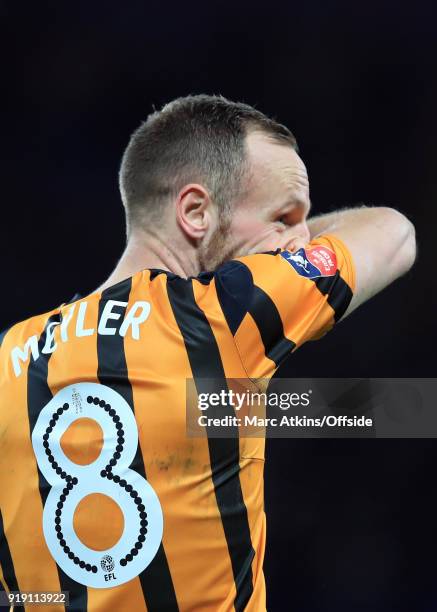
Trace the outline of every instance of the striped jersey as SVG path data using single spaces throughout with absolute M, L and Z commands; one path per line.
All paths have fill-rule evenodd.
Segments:
M 266 531 L 263 497 L 264 439 L 233 436 L 225 438 L 186 436 L 186 381 L 192 379 L 199 395 L 206 379 L 240 378 L 255 381 L 271 377 L 279 365 L 306 340 L 320 338 L 344 314 L 354 291 L 354 265 L 345 245 L 332 235 L 319 237 L 297 252 L 280 251 L 246 256 L 225 263 L 215 271 L 186 279 L 164 270 L 146 269 L 108 288 L 16 324 L 5 333 L 0 350 L 0 584 L 7 591 L 69 592 L 70 605 L 57 601 L 41 610 L 185 612 L 264 611 L 266 607 L 263 561 Z

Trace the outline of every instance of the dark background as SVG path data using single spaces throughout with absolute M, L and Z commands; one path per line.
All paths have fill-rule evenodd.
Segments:
M 437 11 L 432 2 L 259 2 L 146 3 L 130 2 L 44 3 L 1 2 L 2 112 L 1 221 L 2 266 L 0 328 L 53 307 L 79 293 L 93 291 L 110 272 L 124 246 L 124 225 L 117 187 L 118 162 L 131 132 L 152 109 L 177 96 L 193 93 L 219 93 L 254 105 L 288 125 L 298 138 L 302 155 L 309 169 L 314 213 L 360 202 L 396 206 L 416 224 L 420 256 L 409 274 L 357 312 L 323 341 L 306 345 L 279 373 L 285 375 L 335 377 L 431 377 L 435 375 L 435 281 L 437 250 L 434 242 L 436 214 Z M 433 440 L 269 440 L 265 505 L 268 512 L 268 548 L 265 566 L 270 610 L 281 612 L 424 611 L 437 611 L 437 506 L 436 489 L 437 442 Z

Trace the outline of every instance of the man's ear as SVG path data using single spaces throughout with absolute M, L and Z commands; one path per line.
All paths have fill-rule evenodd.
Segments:
M 195 240 L 201 240 L 205 235 L 211 226 L 212 220 L 212 203 L 208 191 L 202 186 L 198 184 L 188 184 L 179 192 L 176 202 L 176 214 L 177 222 L 189 238 Z

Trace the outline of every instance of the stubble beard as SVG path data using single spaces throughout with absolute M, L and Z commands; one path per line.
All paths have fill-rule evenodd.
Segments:
M 225 218 L 221 219 L 219 225 L 214 232 L 206 245 L 200 249 L 199 256 L 199 262 L 201 267 L 201 271 L 213 271 L 223 263 L 232 259 L 237 254 L 237 247 L 233 242 L 230 234 L 231 220 L 230 216 L 226 216 Z

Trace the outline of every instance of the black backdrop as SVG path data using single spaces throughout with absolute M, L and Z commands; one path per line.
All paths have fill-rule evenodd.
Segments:
M 314 213 L 360 202 L 396 206 L 416 223 L 420 256 L 412 272 L 356 313 L 323 341 L 306 345 L 279 373 L 298 376 L 405 377 L 435 376 L 435 280 L 437 249 L 433 244 L 436 209 L 437 10 L 431 2 L 277 2 L 148 3 L 131 0 L 127 3 L 112 2 L 40 3 L 1 2 L 2 25 L 2 179 L 1 226 L 2 263 L 0 327 L 6 326 L 69 299 L 77 291 L 90 292 L 108 275 L 124 246 L 124 225 L 117 187 L 118 162 L 130 133 L 151 109 L 177 96 L 192 93 L 218 93 L 251 103 L 287 124 L 297 136 L 302 155 L 309 168 Z M 271 440 L 268 445 L 266 504 L 268 515 L 268 548 L 265 566 L 271 611 L 325 612 L 397 610 L 437 611 L 437 498 L 434 492 L 437 449 L 435 440 L 378 440 Z

